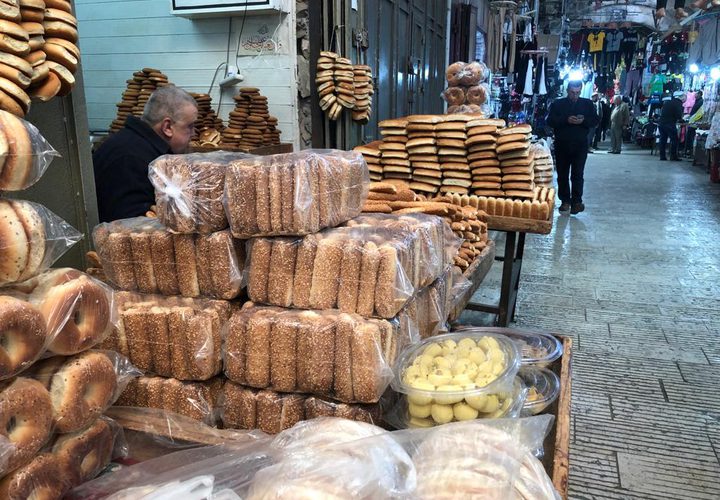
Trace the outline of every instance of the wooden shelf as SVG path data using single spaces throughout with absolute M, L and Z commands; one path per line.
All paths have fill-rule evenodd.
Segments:
M 488 215 L 487 218 L 488 229 L 493 230 L 519 232 L 541 234 L 548 234 L 552 231 L 553 220 L 544 220 L 528 219 L 502 216 Z

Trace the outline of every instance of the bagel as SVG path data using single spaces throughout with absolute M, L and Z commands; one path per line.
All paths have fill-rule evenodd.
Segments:
M 16 100 L 0 90 L 0 110 L 6 111 L 20 117 L 24 117 L 25 113 L 23 109 Z
M 51 44 L 59 45 L 63 47 L 69 51 L 78 59 L 80 58 L 80 51 L 77 45 L 74 43 L 64 39 L 55 37 L 50 37 L 46 39 L 46 43 Z
M 19 24 L 15 22 L 2 19 L 0 19 L 0 33 L 8 35 L 16 39 L 21 40 L 26 42 L 29 41 L 29 35 L 27 31 Z
M 16 101 L 23 111 L 24 115 L 28 113 L 30 106 L 30 98 L 26 92 L 20 87 L 11 81 L 5 78 L 0 78 L 0 89 L 7 95 L 11 97 Z
M 22 225 L 29 243 L 28 254 L 28 258 L 25 269 L 17 281 L 23 281 L 36 275 L 40 270 L 45 256 L 46 236 L 45 227 L 43 221 L 35 208 L 29 202 L 18 200 L 16 201 L 10 201 Z
M 33 158 L 32 142 L 28 130 L 22 120 L 7 112 L 0 111 L 0 129 L 7 139 L 8 145 L 7 155 L 0 171 L 0 190 L 16 191 L 27 187 L 32 170 Z M 2 275 L 0 271 L 0 284 L 2 281 Z
M 71 13 L 67 11 L 62 9 L 50 8 L 46 8 L 44 12 L 44 16 L 45 20 L 54 21 L 63 21 L 77 28 L 77 19 Z
M 35 50 L 28 54 L 25 58 L 26 61 L 34 67 L 35 67 L 43 63 L 47 60 L 47 56 L 44 50 Z
M 78 33 L 75 27 L 65 21 L 57 20 L 44 20 L 43 25 L 45 30 L 45 34 L 49 36 L 61 38 L 74 42 L 78 42 Z
M 36 98 L 42 101 L 46 101 L 55 96 L 60 89 L 60 80 L 56 75 L 49 72 L 49 68 L 48 63 L 44 62 L 34 67 L 34 72 L 31 81 L 31 86 L 28 91 L 31 98 Z M 52 94 L 45 98 L 42 96 L 46 96 L 49 92 L 40 90 L 52 83 L 52 88 L 56 88 Z M 53 81 L 50 83 L 51 75 Z
M 44 19 L 44 9 L 28 8 L 21 8 L 21 15 L 22 21 L 27 22 L 35 22 L 42 23 Z
M 0 52 L 0 63 L 14 68 L 22 72 L 29 77 L 32 76 L 32 68 L 31 64 L 24 59 L 20 57 L 10 54 Z
M 9 201 L 5 200 L 0 200 L 0 284 L 7 284 L 16 282 L 24 270 L 28 260 L 29 246 L 27 238 L 21 222 Z
M 462 76 L 461 71 L 465 68 L 466 63 L 462 62 L 456 62 L 449 65 L 446 71 L 446 79 L 449 85 L 455 87 L 460 85 L 461 80 Z
M 26 56 L 30 51 L 30 47 L 27 40 L 19 40 L 11 36 L 4 33 L 0 33 L 0 51 L 19 56 Z
M 78 63 L 77 57 L 66 48 L 60 45 L 50 43 L 46 42 L 43 48 L 48 60 L 53 61 L 60 64 L 69 70 L 73 74 L 76 72 Z
M 46 321 L 50 335 L 54 337 L 47 349 L 54 354 L 69 355 L 83 351 L 99 343 L 106 335 L 110 326 L 110 303 L 105 288 L 80 271 L 65 268 L 51 271 L 38 278 L 38 285 L 33 292 L 32 299 L 40 304 L 40 310 Z
M 37 309 L 29 303 L 12 297 L 0 296 L 0 335 L 3 341 L 0 351 L 0 376 L 6 378 L 19 372 L 33 362 L 43 352 L 47 335 L 45 320 Z
M 38 363 L 31 370 L 32 375 L 48 389 L 51 395 L 53 420 L 58 433 L 75 432 L 88 426 L 112 403 L 117 386 L 117 377 L 113 364 L 107 356 L 99 351 L 88 351 L 67 358 L 57 356 Z
M 11 4 L 4 2 L 0 2 L 0 19 L 12 21 L 17 22 L 21 19 L 20 11 L 19 7 L 15 1 Z
M 448 105 L 455 106 L 459 105 L 464 104 L 466 97 L 465 91 L 459 87 L 448 87 L 443 93 L 444 98 Z
M 20 8 L 29 8 L 40 9 L 45 10 L 47 2 L 44 0 L 19 0 L 19 4 Z
M 97 420 L 87 429 L 71 434 L 66 434 L 58 437 L 52 447 L 52 452 L 60 461 L 68 476 L 71 486 L 75 487 L 92 479 L 109 463 L 112 457 L 114 438 L 112 430 L 108 422 L 102 418 Z
M 60 90 L 57 95 L 62 96 L 68 95 L 72 90 L 75 83 L 75 79 L 72 73 L 66 68 L 60 64 L 53 61 L 48 62 L 50 72 L 55 74 L 61 82 L 61 86 Z
M 30 21 L 24 21 L 20 23 L 20 27 L 27 33 L 29 37 L 40 35 L 44 35 L 45 32 L 42 23 L 38 22 Z
M 43 35 L 34 35 L 32 36 L 31 36 L 28 43 L 30 48 L 31 52 L 34 51 L 41 50 L 44 44 L 45 44 L 45 40 Z
M 48 8 L 58 9 L 70 13 L 72 12 L 72 6 L 69 0 L 44 0 L 45 7 Z
M 37 456 L 29 463 L 17 469 L 0 481 L 0 497 L 6 500 L 49 499 L 61 499 L 68 492 L 70 485 L 61 466 L 59 459 L 49 452 Z
M 0 77 L 6 78 L 14 83 L 20 87 L 24 89 L 29 86 L 31 81 L 30 77 L 21 71 L 15 68 L 0 63 Z
M 19 377 L 10 382 L 2 383 L 2 392 L 0 392 L 0 434 L 9 440 L 16 448 L 10 454 L 5 470 L 0 465 L 0 476 L 4 472 L 14 469 L 31 459 L 45 444 L 51 435 L 52 427 L 52 407 L 50 395 L 40 382 L 27 378 Z
M 487 88 L 481 85 L 477 85 L 469 88 L 466 93 L 466 99 L 469 104 L 482 105 L 487 101 Z

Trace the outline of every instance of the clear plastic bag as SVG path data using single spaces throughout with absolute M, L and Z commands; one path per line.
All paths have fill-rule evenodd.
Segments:
M 37 363 L 27 372 L 27 376 L 39 381 L 52 395 L 52 409 L 50 413 L 55 431 L 59 433 L 68 433 L 75 432 L 86 427 L 101 415 L 119 396 L 132 378 L 142 374 L 132 366 L 126 358 L 115 352 L 109 351 L 91 350 L 69 357 L 56 356 Z
M 187 297 L 203 296 L 229 300 L 238 296 L 243 285 L 244 246 L 233 238 L 228 230 L 205 234 L 172 234 L 157 219 L 139 217 L 101 224 L 93 230 L 94 244 L 108 280 L 120 289 L 151 294 L 180 295 Z
M 225 176 L 228 166 L 237 160 L 252 159 L 253 155 L 220 151 L 218 152 L 185 154 L 181 155 L 164 155 L 153 161 L 149 166 L 149 178 L 155 189 L 157 213 L 158 219 L 171 230 L 180 233 L 209 233 L 222 230 L 229 226 L 223 203 L 223 196 L 225 185 Z
M 269 388 L 283 392 L 301 392 L 330 397 L 339 401 L 371 403 L 377 402 L 392 379 L 392 366 L 400 349 L 412 341 L 411 334 L 398 328 L 398 324 L 384 320 L 369 319 L 337 311 L 303 311 L 283 309 L 275 307 L 259 307 L 249 303 L 232 317 L 225 346 L 224 367 L 226 376 L 236 383 L 257 388 Z
M 118 406 L 155 408 L 165 410 L 197 420 L 211 426 L 216 424 L 218 408 L 223 386 L 224 378 L 214 378 L 204 382 L 185 382 L 172 378 L 152 376 L 144 376 L 132 379 L 115 403 Z
M 100 347 L 116 351 L 127 357 L 140 370 L 165 377 L 196 381 L 208 380 L 220 372 L 222 365 L 221 347 L 226 335 L 230 316 L 237 307 L 228 301 L 137 294 L 119 291 L 116 295 L 118 321 L 117 326 Z
M 40 491 L 44 498 L 60 499 L 71 489 L 71 479 L 65 470 L 61 459 L 50 452 L 40 454 L 23 466 L 14 470 L 0 481 L 0 497 L 7 500 L 24 500 L 35 497 Z
M 0 191 L 18 191 L 29 188 L 41 178 L 54 158 L 61 156 L 45 139 L 40 132 L 33 124 L 5 111 L 0 111 Z
M 467 63 L 459 61 L 449 65 L 446 71 L 446 77 L 447 81 L 450 86 L 470 86 L 477 85 L 485 81 L 488 75 L 488 68 L 482 62 L 475 62 Z
M 248 244 L 246 266 L 249 298 L 255 302 L 287 307 L 324 310 L 336 308 L 344 312 L 355 313 L 365 317 L 393 318 L 419 290 L 432 283 L 452 260 L 461 242 L 440 217 L 423 214 L 392 216 L 381 214 L 364 214 L 348 222 L 347 226 L 330 229 L 298 239 L 288 238 L 260 238 L 251 240 Z
M 45 207 L 29 201 L 0 199 L 0 241 L 0 286 L 27 280 L 47 269 L 70 248 L 82 238 L 82 234 Z
M 114 304 L 114 292 L 110 287 L 80 271 L 68 267 L 49 270 L 29 280 L 4 289 L 9 293 L 34 305 L 43 316 L 47 330 L 46 350 L 52 355 L 71 355 L 87 350 L 101 343 L 110 333 L 117 320 Z
M 382 421 L 382 408 L 380 403 L 370 404 L 350 404 L 327 400 L 320 397 L 289 393 L 280 393 L 266 389 L 260 390 L 247 387 L 228 381 L 224 384 L 223 391 L 221 419 L 225 428 L 244 429 L 258 429 L 269 434 L 276 434 L 292 427 L 299 422 L 320 417 L 337 417 L 379 425 Z
M 109 464 L 112 459 L 125 456 L 127 452 L 127 448 L 122 427 L 109 418 L 101 416 L 85 429 L 72 433 L 57 436 L 50 448 L 52 454 L 59 459 L 63 472 L 71 487 L 75 487 L 93 479 Z
M 513 482 L 513 489 L 516 498 L 523 499 L 552 500 L 561 500 L 561 497 L 555 489 L 551 479 L 548 475 L 543 466 L 542 462 L 535 457 L 532 451 L 527 451 Z
M 244 239 L 258 236 L 301 235 L 313 233 L 325 228 L 336 226 L 360 214 L 368 192 L 369 174 L 367 165 L 361 154 L 353 151 L 321 150 L 306 150 L 301 152 L 252 158 L 233 162 L 227 169 L 225 192 L 225 206 L 233 236 Z

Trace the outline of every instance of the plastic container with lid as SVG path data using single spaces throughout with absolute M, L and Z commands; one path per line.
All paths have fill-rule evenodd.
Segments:
M 467 332 L 490 333 L 503 335 L 515 341 L 521 354 L 521 361 L 522 365 L 530 365 L 546 367 L 562 356 L 563 352 L 562 342 L 555 336 L 547 332 L 540 331 L 505 328 L 493 327 L 468 327 L 455 330 L 458 332 Z
M 504 336 L 486 332 L 458 332 L 432 337 L 411 346 L 403 352 L 398 361 L 392 386 L 395 391 L 401 394 L 400 411 L 395 423 L 403 427 L 426 427 L 456 421 L 507 416 L 516 407 L 519 398 L 524 398 L 525 388 L 515 379 L 520 366 L 520 353 L 515 343 Z M 515 415 L 519 415 L 519 407 Z
M 560 388 L 560 381 L 557 375 L 548 369 L 534 366 L 522 366 L 518 373 L 518 376 L 527 388 L 527 396 L 522 407 L 521 416 L 531 416 L 539 414 L 546 410 L 559 396 Z

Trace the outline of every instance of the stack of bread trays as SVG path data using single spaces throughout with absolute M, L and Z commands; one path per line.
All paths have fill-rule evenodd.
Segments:
M 144 68 L 133 73 L 133 77 L 127 81 L 127 88 L 123 93 L 120 102 L 115 106 L 119 109 L 115 120 L 110 125 L 110 133 L 118 132 L 123 127 L 128 116 L 132 115 L 137 116 L 141 116 L 144 110 L 144 107 L 153 91 L 157 88 L 165 86 L 170 84 L 167 76 L 159 70 L 151 68 Z
M 31 498 L 38 491 L 42 491 L 45 498 L 60 498 L 71 488 L 93 478 L 107 465 L 112 457 L 116 426 L 100 416 L 117 395 L 121 372 L 126 371 L 120 358 L 92 350 L 111 329 L 112 292 L 103 284 L 79 271 L 71 269 L 47 269 L 82 236 L 65 222 L 41 205 L 23 200 L 0 198 L 0 319 L 2 343 L 0 351 L 3 360 L 0 369 L 0 498 Z M 4 111 L 0 111 L 0 131 L 8 148 L 0 160 L 0 185 L 3 190 L 20 191 L 35 183 L 45 170 L 48 153 L 55 153 L 32 125 Z
M 56 96 L 64 96 L 70 93 L 75 83 L 74 75 L 77 70 L 80 56 L 78 43 L 77 21 L 72 13 L 72 4 L 67 0 L 6 0 L 0 6 L 0 63 L 3 69 L 0 78 L 0 108 L 22 118 L 28 113 L 32 98 L 45 102 Z

